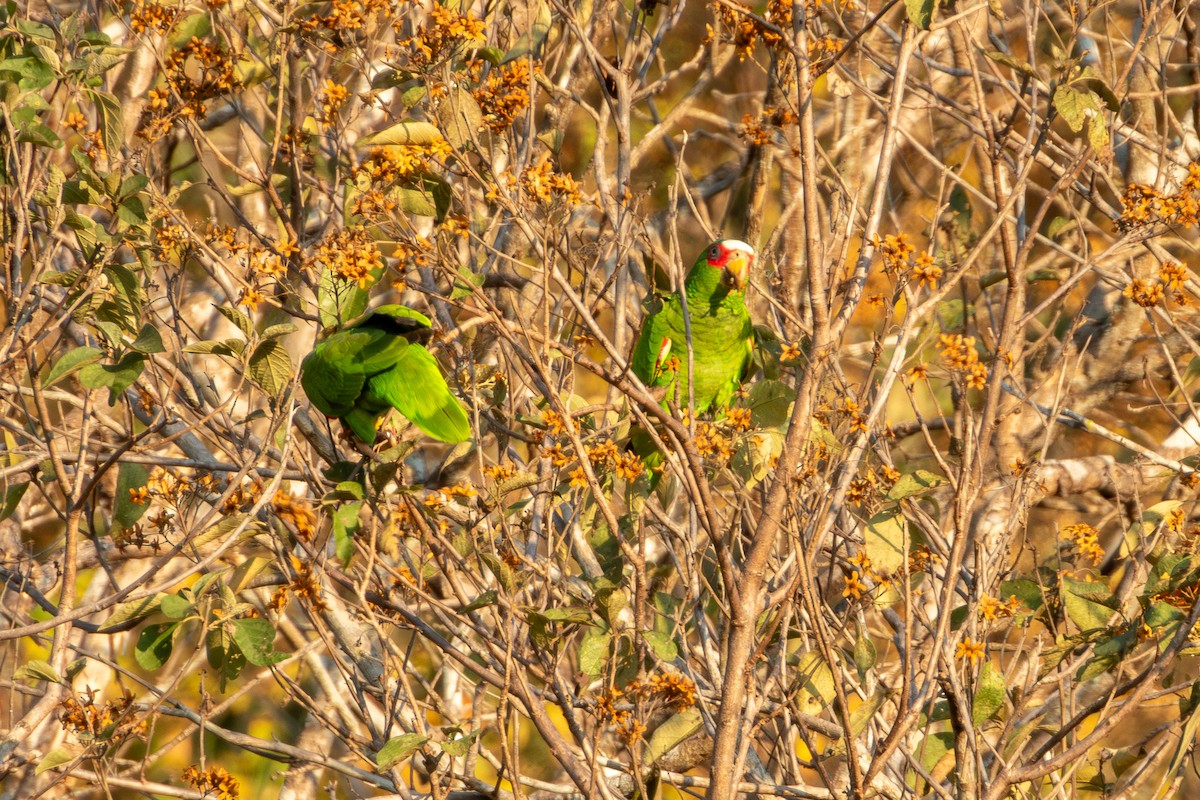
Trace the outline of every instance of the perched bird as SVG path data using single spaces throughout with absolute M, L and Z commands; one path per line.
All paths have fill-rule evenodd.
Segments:
M 695 373 L 692 385 L 696 414 L 726 409 L 750 368 L 754 328 L 744 302 L 744 290 L 755 255 L 753 248 L 739 240 L 724 239 L 714 242 L 699 256 L 686 276 L 683 289 L 690 325 L 685 325 L 683 301 L 678 294 L 654 301 L 656 306 L 646 318 L 631 356 L 631 369 L 649 388 L 666 387 L 666 398 L 684 407 L 689 403 L 688 327 Z
M 665 390 L 664 405 L 671 401 L 685 408 L 693 397 L 695 414 L 725 411 L 751 367 L 754 330 L 744 302 L 744 291 L 755 255 L 753 248 L 741 241 L 726 239 L 713 242 L 700 254 L 685 278 L 682 295 L 686 300 L 686 325 L 683 299 L 677 294 L 652 300 L 653 306 L 644 322 L 631 356 L 631 369 L 650 390 Z M 629 447 L 640 456 L 649 469 L 652 488 L 658 486 L 663 458 L 647 431 L 636 425 L 630 434 Z M 689 376 L 689 332 L 694 375 Z
M 389 409 L 394 408 L 430 437 L 449 443 L 462 442 L 471 436 L 467 414 L 459 400 L 452 395 L 435 357 L 423 346 L 411 340 L 429 332 L 430 320 L 415 310 L 399 305 L 384 305 L 319 342 L 302 363 L 301 385 L 313 405 L 326 416 L 338 417 L 366 444 L 374 443 L 378 421 Z

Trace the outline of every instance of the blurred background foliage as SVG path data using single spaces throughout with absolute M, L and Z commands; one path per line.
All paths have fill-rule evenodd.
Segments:
M 0 6 L 0 324 L 0 697 L 0 797 L 678 797 L 1170 797 L 1196 788 L 1198 561 L 1195 230 L 1200 204 L 1200 11 L 1189 2 L 1080 4 L 691 0 L 506 0 L 461 5 L 392 0 L 31 3 Z M 433 320 L 427 342 L 471 416 L 472 440 L 443 446 L 392 415 L 371 449 L 313 410 L 296 378 L 315 342 L 383 302 L 408 304 Z M 627 369 L 647 295 L 676 293 L 691 261 L 719 236 L 742 238 L 759 252 L 746 296 L 756 326 L 754 366 L 732 409 L 698 417 L 652 394 Z M 625 442 L 636 426 L 657 436 L 667 466 L 658 487 Z

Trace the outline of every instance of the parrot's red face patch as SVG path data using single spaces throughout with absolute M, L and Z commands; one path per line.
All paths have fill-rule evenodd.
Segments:
M 713 268 L 722 270 L 722 280 L 730 287 L 739 291 L 744 290 L 751 266 L 755 258 L 754 250 L 747 244 L 738 240 L 724 240 L 715 243 L 711 246 L 707 255 L 708 264 Z

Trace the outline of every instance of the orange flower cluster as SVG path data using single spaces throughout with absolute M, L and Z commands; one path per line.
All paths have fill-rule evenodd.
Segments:
M 327 269 L 337 278 L 348 283 L 355 283 L 365 289 L 378 279 L 384 268 L 383 257 L 366 227 L 357 226 L 352 228 L 338 230 L 326 238 L 318 247 L 313 260 L 316 267 L 321 270 Z
M 956 647 L 955 656 L 956 660 L 969 660 L 973 666 L 976 662 L 984 659 L 986 655 L 986 644 L 981 641 L 974 641 L 969 637 L 965 637 Z
M 769 143 L 771 139 L 770 129 L 779 129 L 798 122 L 798 116 L 791 110 L 787 108 L 766 107 L 756 116 L 749 113 L 743 117 L 739 130 L 741 137 L 751 144 L 758 146 L 763 146 Z
M 981 598 L 978 608 L 979 614 L 982 619 L 989 621 L 994 621 L 1001 618 L 1010 618 L 1014 616 L 1022 605 L 1020 600 L 1014 595 L 1010 595 L 1007 601 L 1003 603 L 989 595 L 985 595 Z
M 738 2 L 734 9 L 726 4 L 711 3 L 710 6 L 726 34 L 725 41 L 733 44 L 738 50 L 739 58 L 743 60 L 752 53 L 755 44 L 759 41 L 781 53 L 786 52 L 789 44 L 789 34 L 792 29 L 792 0 L 769 0 L 762 16 L 757 16 L 749 5 Z M 708 39 L 716 37 L 710 27 Z
M 428 21 L 416 36 L 398 41 L 397 48 L 409 56 L 409 68 L 420 71 L 436 65 L 451 57 L 464 44 L 470 42 L 480 44 L 485 41 L 485 23 L 468 14 L 464 15 L 443 5 L 434 3 L 431 7 Z M 402 21 L 396 21 L 396 35 L 401 35 Z
M 326 80 L 323 90 L 320 95 L 317 119 L 323 127 L 331 127 L 336 120 L 337 114 L 350 95 L 347 87 L 332 80 Z
M 541 70 L 539 65 L 535 65 L 530 58 L 521 58 L 489 69 L 487 75 L 471 93 L 481 109 L 484 123 L 494 132 L 501 133 L 509 127 L 528 110 L 531 101 L 530 96 L 531 75 Z M 479 82 L 482 62 L 476 60 L 469 68 L 472 79 Z
M 1151 308 L 1163 302 L 1169 291 L 1171 300 L 1182 306 L 1189 306 L 1195 302 L 1193 297 L 1183 289 L 1190 276 L 1186 267 L 1179 262 L 1167 261 L 1158 269 L 1157 280 L 1133 278 L 1123 291 L 1123 295 L 1134 303 L 1144 308 Z
M 927 284 L 931 287 L 941 280 L 944 274 L 943 269 L 934 263 L 933 256 L 927 253 L 923 253 L 915 257 L 913 264 L 912 278 L 923 284 Z
M 627 451 L 622 452 L 612 440 L 607 441 L 586 447 L 586 453 L 589 460 L 598 470 L 609 470 L 614 472 L 619 476 L 630 481 L 635 480 L 644 470 L 644 464 L 635 453 Z
M 489 465 L 483 468 L 483 474 L 494 481 L 499 482 L 514 477 L 517 473 L 516 467 L 510 463 L 506 462 L 501 464 Z
M 1175 227 L 1188 227 L 1196 225 L 1200 215 L 1200 162 L 1194 162 L 1188 165 L 1188 175 L 1183 181 L 1178 192 L 1169 195 L 1161 193 L 1153 187 L 1141 184 L 1131 184 L 1127 186 L 1122 201 L 1123 210 L 1117 224 L 1119 229 L 1125 231 L 1156 224 L 1163 224 Z
M 879 251 L 883 259 L 885 272 L 894 275 L 900 275 L 909 271 L 913 254 L 915 250 L 914 246 L 908 242 L 907 234 L 901 233 L 897 235 L 888 234 L 881 238 L 877 236 L 873 239 L 873 244 Z
M 183 772 L 182 779 L 193 788 L 206 796 L 211 796 L 219 800 L 238 800 L 240 796 L 240 783 L 223 768 L 219 766 L 213 766 L 203 771 L 199 770 L 197 766 L 193 765 L 186 768 Z
M 1075 523 L 1062 529 L 1059 534 L 1061 538 L 1074 544 L 1080 554 L 1090 558 L 1094 564 L 1098 564 L 1104 559 L 1105 551 L 1098 543 L 1098 529 L 1086 523 Z
M 261 496 L 263 486 L 260 482 L 254 481 L 235 488 L 226 498 L 222 507 L 222 513 L 228 515 L 240 511 L 245 511 L 251 508 Z
M 986 385 L 988 373 L 985 365 L 980 362 L 978 353 L 975 348 L 975 337 L 965 337 L 959 334 L 950 335 L 942 333 L 939 337 L 939 342 L 942 347 L 941 356 L 947 368 L 954 372 L 964 374 L 968 388 L 983 389 Z
M 130 28 L 138 33 L 150 32 L 165 35 L 174 25 L 179 17 L 182 6 L 167 7 L 151 0 L 147 2 L 136 2 L 130 12 Z
M 1134 278 L 1123 290 L 1123 295 L 1135 304 L 1144 308 L 1151 308 L 1161 303 L 1166 295 L 1162 282 Z
M 68 695 L 60 704 L 61 711 L 59 719 L 63 729 L 72 731 L 82 740 L 111 739 L 144 733 L 146 727 L 145 720 L 140 721 L 127 716 L 133 702 L 133 696 L 127 690 L 121 698 L 98 706 L 95 701 L 95 690 L 89 687 L 82 701 L 74 695 Z
M 579 204 L 582 200 L 580 185 L 574 178 L 567 174 L 556 172 L 551 165 L 549 159 L 544 159 L 539 163 L 526 169 L 521 176 L 520 182 L 522 190 L 527 197 L 543 205 L 548 205 L 557 199 L 571 205 Z
M 733 441 L 723 434 L 716 424 L 701 422 L 697 425 L 693 441 L 698 453 L 722 463 L 728 460 L 734 453 Z
M 616 701 L 626 693 L 614 687 L 607 693 L 600 695 L 597 699 L 594 711 L 596 718 L 602 722 L 612 723 L 620 737 L 628 744 L 632 744 L 641 738 L 645 731 L 645 725 L 635 718 L 631 710 L 617 707 Z
M 301 31 L 309 34 L 323 28 L 330 33 L 344 34 L 363 29 L 375 18 L 388 19 L 396 16 L 399 3 L 394 0 L 332 0 L 327 15 L 316 14 L 305 17 L 299 21 Z
M 168 55 L 165 61 L 165 87 L 150 90 L 148 94 L 149 117 L 139 130 L 141 137 L 152 143 L 165 136 L 177 119 L 188 117 L 202 119 L 206 116 L 205 102 L 222 95 L 235 87 L 237 80 L 235 70 L 235 57 L 218 44 L 195 36 L 181 47 Z
M 433 172 L 440 162 L 452 155 L 452 149 L 449 143 L 442 138 L 427 145 L 412 145 L 377 147 L 371 149 L 367 159 L 354 169 L 353 177 L 356 181 L 365 176 L 372 185 L 382 187 L 394 185 L 405 182 L 426 173 Z
M 307 541 L 311 541 L 316 531 L 316 516 L 307 500 L 295 497 L 281 489 L 276 491 L 272 499 L 271 508 L 274 514 L 281 520 L 297 532 L 300 537 Z

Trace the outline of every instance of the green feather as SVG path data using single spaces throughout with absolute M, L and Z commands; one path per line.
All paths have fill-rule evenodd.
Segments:
M 399 305 L 386 305 L 379 308 L 319 343 L 303 361 L 301 383 L 312 404 L 325 415 L 340 418 L 358 438 L 369 444 L 374 442 L 379 419 L 390 409 L 396 409 L 427 435 L 445 442 L 456 443 L 468 439 L 471 434 L 466 410 L 450 391 L 435 359 L 422 345 L 411 342 L 409 338 L 429 329 L 429 320 L 418 312 Z
M 684 288 L 690 325 L 690 341 L 695 372 L 693 387 L 696 413 L 726 409 L 750 367 L 753 327 L 744 303 L 744 292 L 729 287 L 722 279 L 722 270 L 709 265 L 708 254 L 717 241 L 703 252 L 688 273 Z M 686 408 L 689 400 L 688 334 L 682 298 L 676 295 L 665 298 L 646 318 L 631 357 L 632 371 L 649 387 L 667 387 L 667 400 L 675 402 L 678 391 L 678 404 Z M 660 363 L 659 355 L 664 342 L 669 342 L 668 363 Z
M 653 301 L 631 355 L 631 369 L 646 386 L 652 389 L 665 388 L 664 407 L 670 402 L 685 408 L 689 406 L 689 396 L 694 395 L 694 411 L 698 414 L 725 411 L 751 367 L 753 325 L 744 302 L 744 291 L 731 285 L 722 268 L 710 264 L 710 253 L 726 241 L 720 240 L 705 248 L 686 276 L 683 294 L 686 299 L 686 325 L 683 299 L 677 294 Z M 651 471 L 652 485 L 656 485 L 661 474 L 658 470 L 664 460 L 648 431 L 635 425 L 630 435 L 629 447 L 641 457 Z M 689 374 L 689 341 L 694 374 Z

